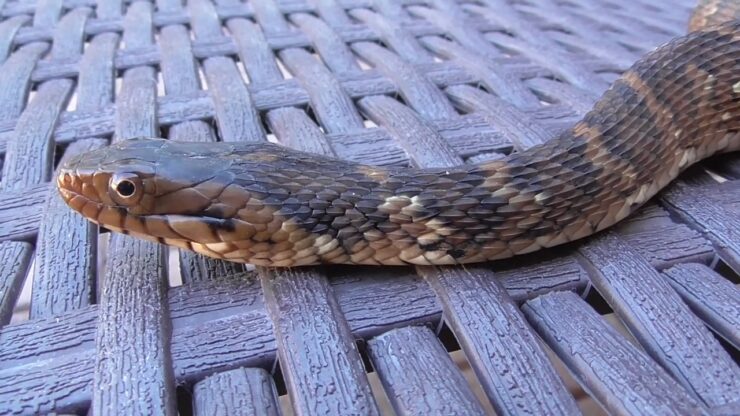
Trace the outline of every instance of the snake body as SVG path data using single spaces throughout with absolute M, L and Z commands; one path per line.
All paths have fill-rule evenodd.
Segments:
M 75 158 L 61 168 L 56 182 L 65 201 L 85 217 L 112 230 L 195 251 L 221 259 L 266 266 L 287 267 L 325 263 L 389 265 L 421 264 L 426 265 L 458 264 L 500 259 L 580 239 L 610 226 L 628 216 L 693 163 L 717 153 L 740 150 L 740 24 L 737 1 L 705 1 L 691 21 L 696 30 L 649 53 L 618 79 L 580 122 L 551 141 L 498 160 L 441 169 L 391 168 L 365 165 L 304 153 L 269 143 L 193 143 L 151 139 L 128 140 Z M 711 27 L 718 9 L 729 22 Z

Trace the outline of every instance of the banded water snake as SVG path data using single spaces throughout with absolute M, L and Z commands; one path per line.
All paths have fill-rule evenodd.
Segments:
M 325 263 L 401 265 L 406 264 L 457 264 L 504 258 L 583 238 L 612 225 L 629 215 L 692 164 L 716 153 L 740 150 L 740 17 L 736 0 L 710 0 L 702 2 L 691 21 L 693 33 L 676 39 L 646 55 L 618 79 L 579 123 L 553 140 L 499 160 L 442 169 L 388 168 L 358 164 L 305 153 L 268 143 L 190 143 L 153 139 L 128 140 L 75 158 L 60 170 L 57 182 L 64 200 L 85 217 L 110 229 L 224 259 L 267 266 L 285 267 Z

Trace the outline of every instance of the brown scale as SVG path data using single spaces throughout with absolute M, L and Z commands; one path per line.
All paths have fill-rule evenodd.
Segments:
M 585 118 L 556 139 L 501 160 L 446 169 L 392 169 L 362 165 L 295 151 L 271 144 L 187 143 L 152 139 L 128 140 L 74 159 L 61 170 L 57 183 L 67 203 L 86 217 L 113 230 L 230 260 L 269 266 L 295 266 L 322 263 L 377 264 L 455 264 L 504 258 L 583 238 L 626 217 L 691 164 L 714 153 L 740 150 L 740 21 L 681 37 L 643 58 L 614 83 Z M 702 10 L 712 9 L 708 1 Z

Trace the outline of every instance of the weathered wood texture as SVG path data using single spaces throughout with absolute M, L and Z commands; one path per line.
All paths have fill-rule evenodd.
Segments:
M 481 415 L 485 413 L 471 390 L 465 379 L 433 332 L 424 327 L 407 327 L 390 331 L 369 341 L 369 350 L 373 365 L 379 376 L 397 414 L 416 415 L 442 414 Z
M 196 384 L 194 390 L 194 414 L 206 416 L 247 416 L 252 415 L 277 416 L 281 414 L 277 399 L 277 392 L 271 375 L 263 369 L 246 368 L 241 368 L 215 374 L 204 379 Z
M 572 371 L 575 377 L 584 384 L 607 411 L 616 414 L 700 414 L 700 404 L 658 365 L 611 327 L 583 301 L 574 294 L 566 292 L 554 292 L 526 302 L 524 312 L 540 334 Z
M 740 292 L 731 282 L 704 265 L 692 263 L 674 266 L 663 272 L 676 291 L 696 314 L 711 328 L 733 345 L 736 349 L 740 349 Z
M 275 141 L 290 147 L 366 163 L 401 166 L 446 166 L 498 158 L 551 139 L 580 119 L 614 79 L 644 53 L 684 31 L 694 1 L 600 0 L 459 1 L 455 0 L 159 0 L 155 2 L 108 0 L 0 1 L 0 154 L 4 155 L 0 183 L 0 414 L 60 413 L 109 414 L 281 414 L 276 391 L 285 387 L 295 414 L 382 414 L 366 375 L 366 363 L 376 370 L 392 406 L 402 414 L 479 414 L 492 407 L 500 414 L 578 414 L 579 408 L 545 351 L 551 348 L 589 395 L 611 414 L 694 413 L 740 414 L 740 374 L 732 356 L 739 346 L 740 190 L 736 155 L 714 160 L 711 169 L 730 180 L 720 184 L 697 168 L 612 231 L 591 240 L 510 260 L 464 268 L 329 267 L 285 271 L 256 269 L 103 233 L 63 206 L 50 181 L 60 159 L 113 141 L 138 136 L 159 136 L 182 141 Z M 485 395 L 476 397 L 444 349 L 460 345 Z M 635 338 L 621 336 L 593 311 L 611 307 Z M 440 343 L 433 329 L 448 328 L 457 340 Z M 24 282 L 31 288 L 30 306 L 19 298 Z M 13 310 L 28 308 L 30 318 L 17 317 L 10 325 Z M 179 275 L 183 285 L 169 288 L 167 277 Z
M 112 414 L 176 414 L 174 376 L 170 353 L 171 324 L 166 300 L 165 249 L 161 246 L 119 234 L 111 236 L 105 273 L 102 277 L 98 319 L 95 343 L 96 349 L 92 404 L 92 412 L 99 415 Z M 156 85 L 153 68 L 143 66 L 129 69 L 124 73 L 122 87 L 117 101 L 115 141 L 130 137 L 157 135 L 156 105 Z M 140 1 L 129 8 L 124 21 L 124 40 L 127 48 L 133 49 L 150 44 L 153 38 L 151 26 L 151 5 Z

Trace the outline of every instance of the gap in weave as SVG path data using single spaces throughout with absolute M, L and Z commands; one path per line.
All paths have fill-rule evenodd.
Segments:
M 68 112 L 73 112 L 77 110 L 78 98 L 77 88 L 75 87 L 72 94 L 67 103 L 67 105 L 65 111 Z
M 165 88 L 165 86 L 163 78 L 163 74 L 159 69 L 156 73 L 157 83 L 157 97 L 162 97 L 166 95 Z
M 714 271 L 735 285 L 740 285 L 740 274 L 736 273 L 726 262 L 717 256 L 717 264 L 713 267 Z
M 207 79 L 204 72 L 202 62 L 199 60 L 195 60 L 195 66 L 197 73 L 198 77 L 198 81 L 200 85 L 201 90 L 206 91 L 210 90 L 209 89 Z
M 155 137 L 168 138 L 170 137 L 169 131 L 170 132 L 172 125 L 159 125 L 158 127 L 159 135 Z
M 244 83 L 249 86 L 251 84 L 251 80 L 241 59 L 235 58 L 236 65 Z
M 108 251 L 111 233 L 107 229 L 101 228 L 99 230 L 97 246 L 97 254 L 96 259 L 97 263 L 95 281 L 95 293 L 93 297 L 93 303 L 95 304 L 99 303 L 101 294 L 100 295 L 100 290 L 103 286 L 104 281 L 107 268 L 107 262 L 109 250 Z
M 179 254 L 179 249 L 167 245 L 166 250 L 166 262 L 167 268 L 166 272 L 169 285 L 170 288 L 178 287 L 183 285 L 183 281 L 181 271 L 181 264 Z
M 272 143 L 279 144 L 281 144 L 280 143 L 275 134 L 270 133 L 266 135 L 266 137 L 267 141 Z
M 362 71 L 366 71 L 374 69 L 373 68 L 367 61 L 358 56 L 354 54 L 353 55 L 358 65 L 361 69 Z
M 13 311 L 9 325 L 17 324 L 23 322 L 28 321 L 30 316 L 30 305 L 33 283 L 33 276 L 35 272 L 35 256 L 34 256 L 26 274 L 23 279 L 23 284 L 14 306 Z
M 176 387 L 176 397 L 178 416 L 185 416 L 194 415 L 194 404 L 195 402 L 193 394 L 193 387 L 189 385 L 180 385 Z
M 584 299 L 595 311 L 601 315 L 607 315 L 605 314 L 615 313 L 611 307 L 602 295 L 597 291 L 595 287 L 591 286 L 591 288 Z
M 706 167 L 702 167 L 705 169 L 703 169 L 711 178 L 719 183 L 723 183 L 728 181 L 728 179 L 724 177 L 720 174 Z
M 283 63 L 281 59 L 279 58 L 277 54 L 275 56 L 275 60 L 280 71 L 282 75 L 285 80 L 288 80 L 293 78 L 293 76 Z
M 114 93 L 112 98 L 115 103 L 117 99 L 120 94 L 122 88 L 123 78 L 123 71 L 119 71 L 116 75 L 116 77 L 114 83 Z
M 53 163 L 54 169 L 58 168 L 61 160 L 66 150 L 69 145 L 68 143 L 60 143 L 54 142 L 54 159 Z
M 373 368 L 371 359 L 368 353 L 366 340 L 360 339 L 355 342 L 358 351 L 374 398 L 382 414 L 385 414 L 384 410 L 388 410 L 392 409 L 389 397 L 383 386 L 381 381 L 377 373 Z
M 321 127 L 323 133 L 323 127 L 318 118 L 309 101 L 305 106 L 301 107 L 301 108 L 311 120 L 315 124 Z

